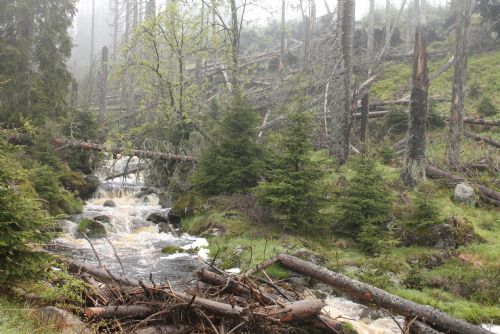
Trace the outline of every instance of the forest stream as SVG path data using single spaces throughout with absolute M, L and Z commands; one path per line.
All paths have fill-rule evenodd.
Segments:
M 92 238 L 91 241 L 103 265 L 112 272 L 121 273 L 121 267 L 116 256 L 120 258 L 126 276 L 146 280 L 152 279 L 155 283 L 168 281 L 173 285 L 189 284 L 184 280 L 204 265 L 202 259 L 209 258 L 208 243 L 206 239 L 189 235 L 171 227 L 173 232 L 161 232 L 158 225 L 145 219 L 153 212 L 167 214 L 169 209 L 160 208 L 158 196 L 154 193 L 142 196 L 141 192 L 144 188 L 143 175 L 130 175 L 125 178 L 121 177 L 105 181 L 106 170 L 110 169 L 112 165 L 109 161 L 98 174 L 101 180 L 101 185 L 94 197 L 86 203 L 82 214 L 76 215 L 69 220 L 61 222 L 64 232 L 55 242 L 57 250 L 72 258 L 98 265 L 96 257 L 88 241 L 84 238 L 76 238 L 78 222 L 83 218 L 92 218 L 104 215 L 110 217 L 110 222 L 106 224 L 107 238 Z M 383 312 L 351 301 L 343 297 L 328 295 L 326 299 L 328 306 L 324 309 L 330 316 L 349 323 L 361 334 L 395 334 L 402 333 L 399 326 L 403 326 L 404 320 L 401 316 L 393 319 Z M 161 251 L 164 246 L 174 246 L 186 250 L 186 252 L 165 255 Z M 123 167 L 126 160 L 122 159 L 113 165 L 113 169 Z M 102 204 L 111 199 L 117 206 L 108 208 Z

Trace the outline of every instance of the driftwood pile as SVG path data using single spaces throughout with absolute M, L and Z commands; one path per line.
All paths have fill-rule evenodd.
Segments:
M 174 288 L 169 284 L 156 284 L 152 280 L 148 283 L 128 278 L 88 264 L 72 262 L 68 264 L 69 271 L 86 282 L 89 286 L 86 296 L 87 307 L 82 311 L 87 320 L 93 323 L 104 333 L 168 334 L 177 333 L 215 333 L 220 334 L 245 333 L 354 333 L 338 319 L 333 319 L 321 310 L 327 305 L 323 300 L 306 299 L 291 285 L 274 283 L 265 272 L 266 268 L 278 262 L 286 268 L 329 285 L 336 290 L 361 303 L 376 306 L 389 312 L 392 317 L 397 315 L 405 317 L 405 325 L 399 324 L 402 333 L 490 334 L 489 331 L 452 317 L 432 307 L 420 305 L 388 293 L 382 290 L 331 271 L 290 255 L 280 254 L 239 275 L 225 273 L 211 264 L 197 272 L 196 280 L 182 291 Z

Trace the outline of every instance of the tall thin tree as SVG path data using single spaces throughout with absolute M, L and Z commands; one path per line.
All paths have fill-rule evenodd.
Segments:
M 427 111 L 428 89 L 429 84 L 427 62 L 427 50 L 424 29 L 420 24 L 416 29 L 413 59 L 412 86 L 410 108 L 410 116 L 407 135 L 407 140 L 405 157 L 403 170 L 401 175 L 405 184 L 410 187 L 414 187 L 422 182 L 425 178 L 425 157 L 426 135 L 426 119 Z
M 342 82 L 342 92 L 339 106 L 335 106 L 331 108 L 332 116 L 332 121 L 330 147 L 330 153 L 336 160 L 337 164 L 344 164 L 348 159 L 350 151 L 350 138 L 352 122 L 352 94 L 351 87 L 352 65 L 353 39 L 354 17 L 354 11 L 355 7 L 354 0 L 339 0 L 338 4 L 341 36 L 341 44 L 342 58 L 341 62 Z
M 375 0 L 370 0 L 369 8 L 368 21 L 367 49 L 368 75 L 370 78 L 372 74 L 372 63 L 374 59 L 374 12 Z M 369 97 L 368 93 L 364 94 L 361 100 L 361 113 L 360 136 L 360 140 L 364 143 L 366 143 L 368 124 L 369 102 Z
M 469 43 L 469 29 L 472 3 L 471 5 L 471 0 L 457 0 L 455 3 L 456 8 L 455 41 L 454 64 L 454 72 L 452 89 L 451 112 L 448 126 L 449 128 L 448 145 L 447 149 L 448 153 L 448 164 L 452 167 L 458 167 L 460 160 L 460 155 L 463 127 L 465 89 L 465 85 L 467 76 L 468 49 Z

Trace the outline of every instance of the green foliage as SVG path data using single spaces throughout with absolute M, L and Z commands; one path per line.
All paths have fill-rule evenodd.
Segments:
M 423 185 L 416 191 L 414 197 L 406 223 L 409 227 L 423 227 L 427 226 L 441 223 L 441 220 L 439 218 L 439 210 L 436 203 L 433 199 L 431 193 L 432 190 Z
M 60 179 L 59 175 L 54 170 L 47 166 L 38 166 L 30 170 L 30 174 L 34 188 L 39 196 L 43 201 L 44 207 L 48 210 L 51 215 L 68 214 L 75 214 L 82 211 L 83 205 L 81 201 L 75 198 L 75 196 L 70 192 L 64 189 L 59 179 Z
M 403 282 L 404 286 L 410 289 L 421 290 L 423 289 L 424 285 L 424 279 L 423 279 L 421 270 L 418 266 L 414 265 L 412 265 L 405 278 Z
M 0 136 L 0 284 L 12 279 L 33 276 L 41 270 L 46 257 L 43 253 L 37 252 L 35 247 L 51 239 L 51 235 L 47 231 L 52 226 L 52 222 L 42 208 L 34 187 L 30 181 L 30 173 L 17 162 L 12 148 Z
M 383 134 L 401 134 L 406 132 L 408 127 L 409 115 L 405 107 L 397 106 L 391 108 L 391 109 L 383 118 L 383 123 L 381 129 L 383 132 Z
M 255 186 L 263 170 L 263 153 L 257 142 L 256 128 L 258 124 L 257 114 L 244 100 L 239 92 L 233 99 L 229 109 L 223 117 L 217 136 L 216 142 L 208 145 L 204 150 L 192 179 L 195 189 L 205 195 L 229 194 L 233 193 L 244 192 Z
M 354 175 L 348 182 L 347 186 L 336 202 L 337 219 L 337 224 L 335 225 L 339 232 L 346 234 L 353 235 L 356 240 L 360 241 L 367 251 L 372 252 L 377 251 L 377 247 L 387 234 L 388 230 L 387 226 L 390 220 L 391 212 L 391 195 L 384 182 L 381 171 L 377 167 L 374 160 L 364 157 L 358 157 L 351 160 L 349 166 L 354 171 Z
M 49 120 L 63 119 L 67 110 L 66 100 L 70 79 L 70 75 L 66 68 L 66 62 L 71 54 L 72 43 L 68 32 L 75 12 L 75 0 L 23 0 L 21 1 L 4 1 L 0 3 L 0 72 L 0 82 L 5 82 L 0 91 L 0 121 L 9 126 L 20 126 L 23 118 L 29 118 L 37 124 L 42 124 Z
M 468 94 L 471 98 L 478 98 L 481 94 L 481 87 L 478 81 L 474 81 L 469 85 Z
M 303 103 L 299 102 L 296 106 L 293 106 L 287 114 L 284 130 L 278 141 L 275 156 L 271 158 L 271 167 L 266 176 L 264 181 L 260 183 L 256 189 L 256 193 L 259 200 L 263 205 L 271 208 L 276 216 L 282 229 L 287 230 L 314 231 L 307 228 L 315 224 L 317 227 L 318 212 L 321 200 L 321 195 L 318 190 L 318 181 L 322 179 L 321 161 L 315 161 L 311 160 L 312 147 L 311 138 L 312 121 L 310 115 L 306 112 Z
M 381 145 L 378 152 L 382 162 L 387 165 L 391 163 L 395 157 L 395 153 L 391 145 L 385 143 Z
M 477 108 L 477 111 L 480 115 L 485 116 L 495 116 L 498 112 L 497 108 L 493 103 L 490 97 L 488 96 L 483 96 L 481 99 L 479 104 Z
M 167 254 L 170 255 L 176 253 L 180 253 L 185 252 L 182 248 L 172 245 L 167 245 L 161 249 L 161 253 Z

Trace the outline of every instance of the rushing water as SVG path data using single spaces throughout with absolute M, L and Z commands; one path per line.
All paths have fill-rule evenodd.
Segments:
M 168 280 L 174 283 L 181 283 L 184 279 L 192 277 L 193 272 L 203 264 L 200 260 L 208 255 L 207 240 L 180 233 L 160 233 L 158 225 L 146 220 L 147 216 L 153 212 L 167 213 L 169 209 L 162 209 L 158 203 L 158 198 L 156 194 L 137 197 L 143 184 L 140 177 L 130 176 L 124 179 L 118 178 L 104 182 L 93 200 L 88 201 L 84 207 L 83 213 L 61 223 L 65 233 L 55 240 L 58 250 L 73 258 L 95 264 L 99 264 L 87 239 L 75 237 L 78 222 L 83 218 L 92 218 L 100 215 L 104 215 L 110 218 L 110 223 L 105 223 L 107 238 L 92 238 L 91 242 L 103 265 L 112 272 L 121 273 L 121 268 L 117 256 L 122 261 L 125 275 L 136 278 L 149 279 L 151 274 L 154 282 L 164 282 Z M 162 247 L 171 245 L 183 248 L 186 252 L 168 255 L 161 252 Z M 117 207 L 103 207 L 105 200 L 113 200 Z M 192 255 L 194 249 L 197 253 Z

